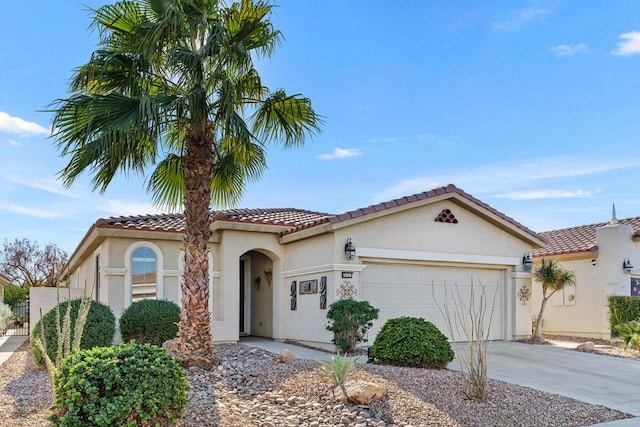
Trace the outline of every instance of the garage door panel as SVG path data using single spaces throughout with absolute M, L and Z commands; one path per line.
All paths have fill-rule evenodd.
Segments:
M 503 339 L 503 312 L 504 270 L 422 266 L 398 264 L 369 264 L 362 274 L 361 286 L 363 299 L 367 300 L 375 307 L 380 309 L 379 317 L 369 334 L 371 342 L 387 319 L 403 316 L 422 317 L 438 326 L 444 334 L 449 335 L 447 324 L 441 310 L 446 302 L 453 317 L 455 310 L 454 303 L 459 304 L 459 311 L 467 316 L 472 286 L 475 294 L 476 308 L 480 302 L 481 286 L 485 287 L 487 306 L 485 317 L 485 328 L 490 327 L 490 339 Z M 467 340 L 461 329 L 456 335 L 456 340 Z M 497 291 L 493 316 L 490 321 L 491 309 L 495 291 Z

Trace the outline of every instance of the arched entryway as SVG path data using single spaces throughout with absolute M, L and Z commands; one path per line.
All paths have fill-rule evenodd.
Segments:
M 255 249 L 242 255 L 239 260 L 239 333 L 241 337 L 248 335 L 271 338 L 273 337 L 273 297 L 274 293 L 273 278 L 273 260 L 267 255 Z

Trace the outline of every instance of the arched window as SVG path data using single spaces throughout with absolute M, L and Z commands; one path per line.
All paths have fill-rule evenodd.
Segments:
M 164 283 L 163 255 L 161 250 L 156 244 L 146 241 L 139 241 L 128 247 L 125 253 L 125 283 L 124 308 L 128 307 L 133 302 L 143 299 L 162 299 Z
M 133 252 L 131 261 L 132 303 L 143 299 L 155 299 L 157 296 L 157 258 L 154 251 L 147 247 L 140 247 Z

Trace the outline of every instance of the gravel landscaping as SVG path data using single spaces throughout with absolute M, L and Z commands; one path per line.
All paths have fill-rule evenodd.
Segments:
M 333 396 L 331 384 L 317 369 L 314 361 L 296 360 L 286 363 L 276 363 L 276 356 L 265 351 L 238 344 L 216 345 L 221 362 L 212 372 L 193 367 L 188 372 L 190 402 L 179 426 L 259 426 L 266 427 L 289 426 L 465 426 L 583 426 L 629 417 L 623 413 L 600 406 L 587 404 L 576 400 L 494 380 L 489 380 L 489 398 L 484 404 L 466 400 L 462 391 L 459 371 L 430 370 L 371 365 L 358 377 L 385 385 L 389 391 L 387 397 L 368 406 L 357 406 L 342 402 Z M 23 426 L 46 426 L 50 424 L 46 419 L 51 404 L 48 375 L 33 364 L 28 344 L 24 344 L 0 369 L 0 425 Z

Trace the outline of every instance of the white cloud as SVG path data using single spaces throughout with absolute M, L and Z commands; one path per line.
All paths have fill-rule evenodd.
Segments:
M 572 45 L 558 45 L 548 49 L 552 52 L 558 57 L 566 56 L 570 56 L 579 53 L 586 53 L 588 50 L 587 44 L 583 43 Z
M 336 147 L 331 154 L 323 154 L 317 157 L 320 159 L 325 160 L 340 159 L 360 156 L 363 155 L 362 151 L 359 149 L 348 149 Z
M 530 8 L 513 12 L 508 18 L 495 21 L 491 23 L 491 27 L 496 30 L 505 31 L 514 31 L 531 22 L 542 20 L 547 16 L 551 14 L 552 10 L 549 8 Z
M 617 48 L 611 52 L 614 55 L 625 56 L 629 56 L 640 53 L 640 32 L 634 31 L 624 33 L 619 36 L 620 40 Z
M 96 210 L 110 216 L 126 216 L 135 215 L 156 214 L 163 213 L 150 203 L 145 203 L 122 200 L 111 199 L 109 200 L 101 200 L 101 202 L 96 205 Z
M 22 143 L 18 141 L 11 139 L 9 139 L 8 142 L 10 145 L 20 147 L 18 146 L 22 146 Z
M 0 206 L 0 210 L 22 215 L 39 218 L 62 218 L 66 216 L 65 214 L 58 212 L 53 211 L 49 209 L 45 210 L 31 208 L 13 204 L 4 204 Z
M 26 179 L 15 176 L 7 176 L 6 179 L 11 182 L 25 187 L 32 188 L 67 197 L 82 198 L 78 193 L 65 189 L 61 183 L 54 178 L 51 177 L 38 179 Z
M 50 135 L 52 131 L 34 122 L 29 122 L 18 117 L 13 117 L 4 112 L 0 111 L 0 132 L 16 134 L 23 136 L 34 135 Z
M 590 197 L 600 192 L 600 190 L 589 191 L 580 189 L 574 190 L 548 189 L 541 190 L 532 190 L 516 191 L 493 195 L 493 197 L 510 199 L 513 200 L 525 200 L 548 199 L 573 198 L 583 198 Z
M 586 159 L 558 157 L 533 159 L 525 161 L 517 160 L 474 168 L 463 169 L 449 173 L 437 173 L 432 176 L 405 179 L 375 195 L 373 199 L 376 203 L 424 191 L 451 183 L 474 195 L 490 195 L 513 192 L 518 190 L 524 186 L 529 186 L 550 180 L 581 177 L 636 167 L 640 167 L 640 159 Z

